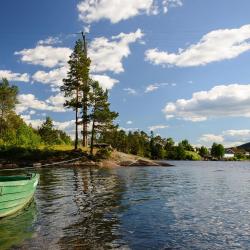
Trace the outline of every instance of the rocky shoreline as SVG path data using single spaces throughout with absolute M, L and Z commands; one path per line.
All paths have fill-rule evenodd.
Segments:
M 0 161 L 0 169 L 10 169 L 30 167 L 38 168 L 47 167 L 89 167 L 112 168 L 123 167 L 148 166 L 153 167 L 151 166 L 160 167 L 169 167 L 174 165 L 168 163 L 164 161 L 156 161 L 145 158 L 123 153 L 117 151 L 113 151 L 109 159 L 105 159 L 98 161 L 92 161 L 84 157 L 82 159 L 70 162 L 71 161 L 58 161 L 54 160 L 54 161 L 49 160 L 48 162 L 18 162 L 18 164 L 14 162 L 6 161 Z

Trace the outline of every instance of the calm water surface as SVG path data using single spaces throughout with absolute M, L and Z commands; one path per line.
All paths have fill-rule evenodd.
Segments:
M 17 215 L 0 220 L 0 249 L 159 249 L 250 249 L 250 163 L 200 162 L 174 162 L 176 167 L 165 168 L 151 167 L 137 167 L 108 170 L 102 169 L 65 169 L 61 168 L 40 170 L 41 177 L 35 200 L 30 206 Z

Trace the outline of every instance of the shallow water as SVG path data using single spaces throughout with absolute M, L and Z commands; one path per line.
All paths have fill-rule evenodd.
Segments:
M 114 169 L 67 169 L 61 168 L 40 170 L 41 177 L 34 201 L 28 208 L 14 216 L 0 220 L 0 249 L 121 249 L 250 249 L 250 163 L 222 162 L 173 162 L 177 166 L 168 168 L 154 167 L 137 167 Z

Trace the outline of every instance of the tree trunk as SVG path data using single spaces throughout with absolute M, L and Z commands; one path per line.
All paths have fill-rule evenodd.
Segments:
M 77 86 L 76 93 L 76 102 L 75 117 L 75 151 L 78 147 L 78 95 L 79 89 Z
M 91 143 L 90 154 L 93 155 L 94 142 L 95 128 L 95 119 L 93 119 L 92 127 L 91 136 Z
M 87 106 L 87 98 L 85 93 L 83 93 L 83 97 L 84 95 L 83 100 L 83 136 L 82 145 L 83 147 L 87 147 L 88 146 L 87 133 L 88 135 L 87 126 L 87 122 L 88 124 L 87 117 L 87 111 L 88 113 Z

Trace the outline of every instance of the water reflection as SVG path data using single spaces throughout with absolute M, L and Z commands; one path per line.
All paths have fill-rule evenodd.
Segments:
M 69 249 L 73 246 L 80 249 L 98 249 L 105 248 L 105 249 L 123 246 L 124 244 L 121 239 L 122 237 L 119 232 L 120 222 L 117 211 L 121 204 L 122 194 L 124 191 L 124 185 L 118 177 L 117 175 L 109 175 L 106 171 L 89 169 L 84 171 L 74 171 L 74 186 L 75 190 L 74 195 L 74 202 L 77 208 L 77 215 L 79 219 L 76 223 L 73 223 L 63 229 L 65 236 L 60 239 L 59 243 L 62 249 Z
M 19 249 L 156 249 L 233 249 L 237 248 L 248 249 L 250 245 L 250 224 L 249 220 L 250 210 L 250 172 L 249 163 L 190 162 L 176 162 L 177 167 L 167 168 L 147 167 L 143 168 L 139 167 L 115 169 L 70 169 L 60 168 L 40 170 L 41 179 L 35 196 L 37 211 L 37 215 L 33 217 L 23 213 L 16 217 L 10 217 L 0 221 L 0 249 L 6 249 L 11 247 Z
M 0 249 L 3 250 L 8 249 L 11 247 L 18 247 L 25 239 L 32 238 L 34 230 L 34 224 L 37 218 L 37 214 L 36 205 L 34 201 L 21 211 L 14 215 L 9 217 L 4 218 L 0 220 Z

